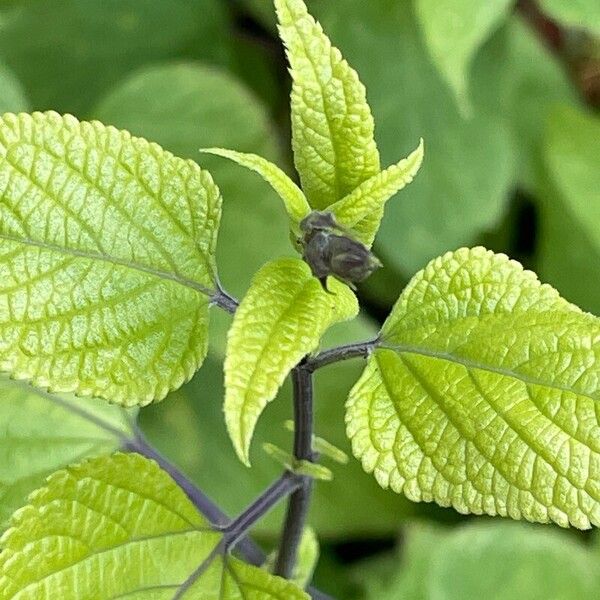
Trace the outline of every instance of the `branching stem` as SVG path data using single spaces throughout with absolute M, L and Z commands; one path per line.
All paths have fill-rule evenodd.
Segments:
M 228 538 L 228 545 L 235 545 L 248 560 L 251 555 L 253 564 L 260 564 L 256 560 L 262 553 L 246 536 L 249 528 L 283 497 L 290 496 L 275 567 L 275 574 L 290 579 L 293 575 L 297 560 L 298 550 L 308 513 L 313 485 L 312 478 L 293 474 L 287 471 L 262 494 L 235 520 L 223 525 L 224 516 L 216 506 L 202 495 L 197 501 L 204 506 L 204 510 L 196 504 L 203 513 L 207 509 L 217 518 L 213 521 L 220 525 Z M 313 430 L 313 372 L 328 365 L 353 358 L 367 358 L 379 342 L 375 340 L 354 343 L 326 350 L 312 357 L 305 357 L 292 371 L 294 418 L 294 455 L 296 459 L 313 462 L 316 458 L 312 448 Z M 232 314 L 236 312 L 239 302 L 220 287 L 212 299 L 213 304 Z M 309 592 L 313 598 L 327 598 L 327 596 L 309 587 Z
M 175 466 L 150 445 L 138 429 L 135 438 L 127 442 L 123 449 L 131 452 L 135 452 L 156 461 L 159 466 L 170 475 L 173 479 L 183 490 L 202 515 L 213 525 L 223 529 L 232 521 L 207 495 L 198 488 Z M 256 566 L 263 565 L 265 558 L 265 553 L 248 537 L 238 538 L 237 548 L 241 555 L 250 563 Z
M 235 313 L 239 305 L 239 301 L 225 291 L 219 286 L 217 292 L 213 295 L 211 299 L 211 303 L 221 308 L 227 312 L 231 314 Z
M 253 525 L 281 500 L 295 491 L 301 484 L 301 477 L 298 476 L 288 471 L 286 471 L 268 488 L 245 510 L 241 514 L 222 530 L 227 538 L 227 544 L 229 548 L 236 546 L 239 540 L 244 537 Z

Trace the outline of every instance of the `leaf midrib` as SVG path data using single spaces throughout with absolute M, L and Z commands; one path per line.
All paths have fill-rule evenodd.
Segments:
M 174 282 L 182 286 L 209 297 L 212 301 L 218 291 L 212 290 L 193 280 L 181 276 L 175 273 L 171 273 L 150 267 L 142 264 L 121 259 L 104 254 L 68 248 L 28 238 L 13 236 L 4 233 L 0 233 L 0 240 L 24 245 L 79 258 L 95 261 L 99 261 L 141 272 L 152 276 L 161 279 Z
M 598 400 L 588 392 L 576 389 L 570 386 L 559 384 L 555 382 L 544 381 L 509 369 L 482 363 L 450 353 L 419 346 L 414 346 L 406 344 L 387 345 L 383 342 L 379 342 L 377 348 L 396 352 L 400 354 L 405 353 L 441 360 L 461 365 L 468 370 L 473 369 L 480 370 L 515 379 L 529 385 L 551 388 L 562 392 L 566 392 L 574 394 L 578 396 L 584 396 L 596 401 Z

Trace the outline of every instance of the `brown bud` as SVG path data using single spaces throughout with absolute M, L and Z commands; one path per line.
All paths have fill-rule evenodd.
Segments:
M 350 285 L 363 281 L 374 271 L 381 266 L 380 262 L 369 250 L 365 245 L 349 236 L 335 234 L 332 230 L 343 231 L 337 224 L 333 215 L 327 212 L 314 211 L 301 222 L 300 226 L 305 234 L 301 242 L 303 249 L 303 258 L 311 268 L 313 275 L 319 279 L 327 291 L 326 282 L 327 276 L 331 275 Z

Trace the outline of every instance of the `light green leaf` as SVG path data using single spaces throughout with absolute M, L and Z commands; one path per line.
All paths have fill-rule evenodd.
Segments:
M 600 575 L 597 560 L 589 548 L 561 530 L 499 520 L 495 521 L 481 521 L 451 528 L 422 523 L 411 524 L 403 533 L 403 551 L 388 556 L 383 569 L 367 564 L 355 566 L 356 580 L 362 580 L 366 589 L 365 600 L 431 600 L 464 600 L 468 599 L 505 600 L 545 600 L 550 598 L 564 600 L 592 600 L 597 597 Z
M 229 330 L 224 370 L 226 392 L 224 406 L 227 428 L 240 460 L 249 466 L 249 447 L 258 418 L 268 403 L 274 398 L 290 370 L 307 354 L 317 347 L 323 334 L 332 323 L 353 318 L 359 312 L 356 298 L 347 286 L 330 278 L 331 294 L 325 291 L 318 280 L 313 277 L 307 264 L 298 259 L 279 259 L 264 266 L 257 274 L 234 316 L 233 324 Z
M 333 478 L 333 474 L 330 469 L 320 464 L 305 460 L 296 459 L 292 454 L 271 443 L 265 443 L 262 448 L 267 454 L 281 465 L 287 470 L 295 474 L 310 477 L 317 480 L 326 481 L 331 481 Z
M 388 265 L 409 276 L 433 258 L 449 249 L 471 244 L 481 232 L 494 226 L 502 216 L 514 176 L 514 151 L 507 122 L 499 111 L 490 112 L 474 98 L 472 118 L 465 120 L 460 114 L 450 90 L 430 60 L 413 14 L 411 2 L 350 0 L 337 0 L 333 2 L 313 2 L 311 6 L 336 44 L 360 73 L 369 93 L 369 100 L 377 126 L 377 141 L 384 164 L 392 164 L 414 147 L 415 140 L 423 136 L 427 145 L 426 167 L 403 193 L 401 201 L 390 202 L 378 233 L 376 252 L 386 257 Z M 497 81 L 490 81 L 486 71 L 473 71 L 473 88 L 487 87 L 501 94 Z
M 0 370 L 53 390 L 101 397 L 123 405 L 142 405 L 158 400 L 190 378 L 202 363 L 207 349 L 208 305 L 216 287 L 214 256 L 222 199 L 209 174 L 192 162 L 178 159 L 158 146 L 97 122 L 82 122 L 53 113 L 5 114 L 0 120 Z
M 313 435 L 312 438 L 312 446 L 315 452 L 320 455 L 328 458 L 339 464 L 346 464 L 350 461 L 348 455 L 343 451 L 323 438 Z M 293 432 L 295 431 L 294 420 L 287 420 L 284 424 L 284 426 L 288 431 Z
M 20 83 L 12 72 L 0 63 L 0 115 L 6 112 L 15 112 L 28 110 L 28 104 L 25 97 L 25 93 Z
M 552 112 L 544 138 L 544 168 L 539 179 L 541 202 L 542 230 L 540 254 L 540 269 L 544 276 L 557 285 L 573 300 L 592 310 L 600 310 L 600 292 L 594 282 L 599 278 L 600 236 L 598 225 L 600 217 L 600 207 L 598 201 L 600 178 L 597 159 L 600 155 L 600 118 L 574 108 L 564 106 Z
M 363 375 L 352 391 L 347 406 L 347 430 L 354 452 L 368 472 L 373 472 L 379 483 L 416 501 L 434 501 L 466 513 L 482 513 L 583 528 L 600 523 L 600 430 L 596 408 L 600 397 L 600 321 L 562 299 L 552 287 L 540 284 L 534 273 L 523 270 L 520 264 L 481 248 L 459 250 L 434 260 L 411 280 L 383 327 L 381 347 L 374 352 Z
M 101 101 L 93 114 L 97 118 L 157 142 L 178 156 L 199 160 L 198 147 L 230 147 L 260 155 L 274 162 L 280 162 L 273 125 L 264 106 L 235 78 L 228 73 L 192 62 L 178 62 L 147 67 L 133 74 Z M 207 156 L 203 161 L 222 191 L 225 200 L 218 244 L 219 275 L 225 289 L 238 296 L 244 294 L 252 277 L 263 264 L 272 258 L 289 252 L 288 220 L 278 204 L 277 197 L 266 184 L 253 174 L 217 157 Z M 231 320 L 224 314 L 224 333 Z M 220 311 L 211 318 L 219 323 Z M 214 335 L 211 340 L 217 341 L 218 336 Z
M 300 176 L 302 187 L 311 205 L 317 209 L 323 209 L 344 197 L 364 181 L 380 171 L 379 155 L 374 139 L 374 123 L 366 98 L 366 92 L 356 73 L 346 62 L 337 48 L 333 47 L 321 27 L 308 13 L 304 0 L 275 0 L 281 35 L 286 47 L 293 83 L 291 99 L 293 146 L 296 168 Z
M 318 562 L 320 549 L 316 533 L 312 527 L 308 526 L 304 528 L 298 549 L 298 555 L 291 581 L 301 588 L 305 588 L 308 583 L 312 580 L 314 570 Z M 273 571 L 277 555 L 276 553 L 272 553 L 267 559 L 263 567 L 269 571 Z
M 43 483 L 46 476 L 53 472 L 85 457 L 109 454 L 133 437 L 132 426 L 133 415 L 129 416 L 124 409 L 101 400 L 52 395 L 33 388 L 22 382 L 0 375 L 0 526 L 4 525 L 13 511 L 23 504 L 28 494 Z
M 312 580 L 313 574 L 319 558 L 319 543 L 315 532 L 313 528 L 307 526 L 304 529 L 298 550 L 298 556 L 292 579 L 299 587 L 303 588 Z
M 202 149 L 201 152 L 217 155 L 228 159 L 258 173 L 270 185 L 283 201 L 290 219 L 296 226 L 310 212 L 311 208 L 299 187 L 290 179 L 288 175 L 273 163 L 262 157 L 251 153 L 243 153 L 217 148 Z
M 430 54 L 441 74 L 452 89 L 460 106 L 464 112 L 469 110 L 468 91 L 468 74 L 471 63 L 476 52 L 491 33 L 509 15 L 509 10 L 514 0 L 497 0 L 490 2 L 483 0 L 416 0 L 415 4 L 416 14 L 424 33 L 424 37 Z
M 600 36 L 600 4 L 595 0 L 569 0 L 566 2 L 563 0 L 540 0 L 540 8 L 552 18 L 568 26 L 579 28 L 586 29 Z
M 242 597 L 279 600 L 308 599 L 307 595 L 291 583 L 243 563 L 226 552 L 222 533 L 214 530 L 197 511 L 185 494 L 154 462 L 134 454 L 117 454 L 111 457 L 92 459 L 54 474 L 48 480 L 47 486 L 32 493 L 27 506 L 14 514 L 11 527 L 0 540 L 0 600 L 19 600 L 29 598 L 39 600 L 95 600 L 122 597 L 150 600 L 185 599 L 228 600 Z
M 25 86 L 34 109 L 53 109 L 85 117 L 97 98 L 133 70 L 147 63 L 176 57 L 184 52 L 205 60 L 221 63 L 226 62 L 228 51 L 227 38 L 224 34 L 227 27 L 227 11 L 220 0 L 138 0 L 23 0 L 11 12 L 0 16 L 5 17 L 0 38 L 0 59 L 13 69 Z
M 373 213 L 382 214 L 386 202 L 414 179 L 423 161 L 424 146 L 422 138 L 418 148 L 406 158 L 391 166 L 362 183 L 344 198 L 329 207 L 330 211 L 335 215 L 338 223 L 355 231 L 359 240 L 370 247 L 373 242 L 379 226 L 379 222 L 374 223 L 372 217 Z

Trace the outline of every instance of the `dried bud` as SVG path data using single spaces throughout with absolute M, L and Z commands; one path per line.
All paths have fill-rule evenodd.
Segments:
M 326 290 L 326 278 L 331 275 L 350 285 L 361 282 L 381 266 L 380 262 L 369 250 L 365 245 L 349 236 L 332 233 L 332 230 L 342 231 L 332 214 L 327 212 L 314 211 L 301 222 L 300 226 L 305 235 L 301 241 L 303 249 L 303 258 L 311 268 L 313 275 L 319 279 Z
M 331 273 L 343 281 L 357 283 L 363 281 L 382 265 L 380 261 L 361 243 L 345 236 L 334 235 L 330 235 L 329 243 L 330 261 Z
M 300 222 L 300 229 L 305 233 L 309 234 L 315 231 L 323 231 L 337 229 L 338 226 L 332 213 L 325 211 L 313 211 Z

